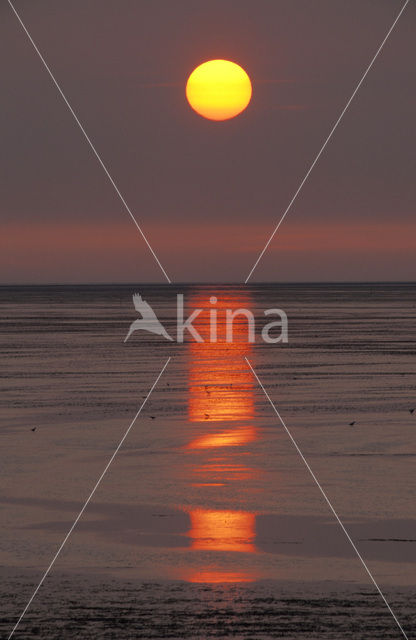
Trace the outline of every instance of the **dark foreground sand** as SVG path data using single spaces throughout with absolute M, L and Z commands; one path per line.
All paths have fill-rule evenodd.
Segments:
M 61 639 L 74 638 L 92 639 L 163 638 L 180 639 L 230 638 L 338 639 L 370 640 L 403 637 L 380 597 L 368 587 L 342 586 L 332 584 L 298 585 L 267 582 L 235 584 L 146 583 L 111 578 L 56 574 L 49 578 L 38 594 L 15 636 L 20 639 L 33 638 Z M 29 596 L 35 575 L 9 576 L 2 600 L 2 608 L 5 612 L 1 625 L 2 636 L 7 637 Z M 407 588 L 389 592 L 390 603 L 409 637 L 413 635 L 416 624 L 414 609 L 415 591 Z

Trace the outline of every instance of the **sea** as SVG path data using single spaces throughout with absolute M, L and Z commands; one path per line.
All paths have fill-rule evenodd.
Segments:
M 0 498 L 1 516 L 2 634 L 7 639 L 48 568 L 49 572 L 14 633 L 15 639 L 126 638 L 362 639 L 415 637 L 416 496 L 416 283 L 218 284 L 165 284 L 0 286 L 1 412 L 2 464 Z M 138 293 L 173 339 L 138 329 L 125 341 L 131 323 L 141 317 L 132 301 Z M 264 312 L 273 309 L 283 310 L 288 320 L 287 341 L 264 342 L 261 329 L 276 317 Z M 187 331 L 184 343 L 176 340 L 178 294 L 182 294 L 187 318 L 195 312 L 194 326 L 201 338 L 199 342 Z M 232 341 L 226 339 L 226 312 L 234 316 Z M 88 504 L 58 555 L 59 548 L 88 499 Z M 249 321 L 255 330 L 249 342 Z M 269 335 L 279 338 L 278 326 Z

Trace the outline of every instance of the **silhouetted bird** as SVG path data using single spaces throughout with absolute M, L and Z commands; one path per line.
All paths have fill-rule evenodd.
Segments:
M 353 421 L 349 423 L 349 426 L 354 426 L 356 422 L 357 421 Z
M 414 413 L 415 409 L 416 408 L 411 408 L 413 409 L 409 409 L 409 413 L 412 414 Z
M 32 430 L 30 431 L 34 432 L 36 429 L 36 427 L 34 427 L 30 429 Z
M 205 413 L 204 416 L 205 414 L 205 419 L 208 419 L 209 418 L 209 414 Z
M 150 417 L 152 420 L 155 419 L 155 416 L 150 416 Z

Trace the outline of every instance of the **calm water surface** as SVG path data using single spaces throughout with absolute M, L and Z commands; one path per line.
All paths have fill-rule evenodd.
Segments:
M 157 286 L 1 287 L 1 398 L 3 465 L 1 499 L 3 528 L 0 556 L 4 572 L 5 632 L 11 628 L 168 357 L 173 358 L 21 626 L 16 637 L 195 638 L 218 637 L 253 638 L 350 638 L 401 637 L 397 628 L 343 534 L 244 360 L 250 360 L 344 523 L 410 636 L 414 618 L 414 590 L 416 558 L 415 496 L 416 422 L 415 366 L 416 286 L 411 284 L 345 285 Z M 175 335 L 176 293 L 184 293 L 189 312 L 196 307 L 205 309 L 193 324 L 205 338 L 209 335 L 210 295 L 218 297 L 218 342 L 176 344 L 141 331 L 123 343 L 130 324 L 137 316 L 130 297 L 137 290 L 151 304 L 171 335 Z M 265 308 L 282 307 L 289 317 L 289 343 L 272 345 L 260 342 Z M 257 341 L 249 345 L 243 318 L 236 326 L 234 343 L 224 342 L 224 309 L 252 308 L 256 315 Z

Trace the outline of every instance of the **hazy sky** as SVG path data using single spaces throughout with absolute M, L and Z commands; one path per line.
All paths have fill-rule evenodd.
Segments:
M 173 281 L 243 281 L 402 5 L 400 0 L 18 0 L 14 4 Z M 1 130 L 0 265 L 2 282 L 53 282 L 164 281 L 160 270 L 120 202 L 6 1 L 0 7 L 2 99 L 0 105 Z M 410 3 L 256 272 L 252 280 L 411 280 L 415 278 L 416 234 L 415 208 L 416 6 Z M 200 118 L 185 102 L 185 80 L 196 65 L 210 58 L 227 58 L 245 67 L 253 82 L 253 99 L 247 111 L 233 120 L 217 123 Z

